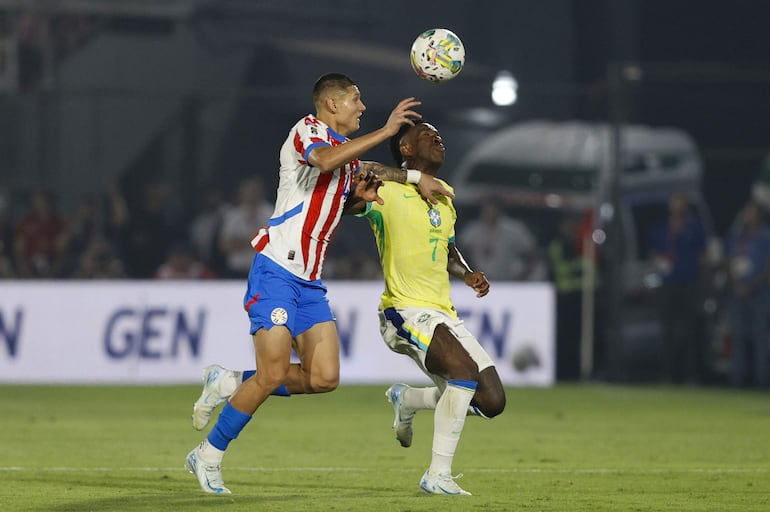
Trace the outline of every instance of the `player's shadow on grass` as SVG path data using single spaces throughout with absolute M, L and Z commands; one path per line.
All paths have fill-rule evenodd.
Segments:
M 339 500 L 356 500 L 362 498 L 391 497 L 393 488 L 374 488 L 369 485 L 356 487 L 338 476 L 322 473 L 305 479 L 299 484 L 294 480 L 283 478 L 277 479 L 274 473 L 253 472 L 245 476 L 241 473 L 228 478 L 227 484 L 236 494 L 220 496 L 205 494 L 199 488 L 194 476 L 181 469 L 177 472 L 151 472 L 126 474 L 119 471 L 56 473 L 57 486 L 65 488 L 68 492 L 52 496 L 49 503 L 35 510 L 50 512 L 116 511 L 127 512 L 149 511 L 156 512 L 183 512 L 211 510 L 226 506 L 228 511 L 253 510 L 314 510 L 314 504 L 334 496 Z M 29 483 L 50 484 L 51 473 L 24 479 Z

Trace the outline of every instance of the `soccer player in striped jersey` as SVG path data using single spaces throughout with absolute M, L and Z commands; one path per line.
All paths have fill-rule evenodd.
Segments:
M 412 422 L 417 410 L 434 409 L 434 429 L 431 464 L 419 483 L 422 490 L 431 494 L 468 495 L 452 478 L 452 461 L 467 414 L 491 418 L 503 412 L 506 399 L 501 381 L 490 357 L 459 319 L 450 297 L 450 276 L 461 280 L 482 298 L 488 294 L 489 284 L 483 273 L 471 270 L 455 245 L 456 212 L 450 197 L 441 197 L 436 204 L 425 201 L 413 185 L 392 183 L 379 191 L 384 202 L 367 202 L 365 213 L 375 234 L 385 281 L 379 312 L 383 339 L 392 351 L 409 356 L 434 383 L 432 387 L 413 387 L 396 383 L 387 390 L 386 396 L 394 408 L 396 437 L 402 446 L 409 447 L 412 441 Z M 445 148 L 438 130 L 430 124 L 421 121 L 404 127 L 391 140 L 391 150 L 395 159 L 405 168 L 414 169 L 435 177 L 444 161 Z M 362 208 L 360 203 L 350 208 Z
M 350 205 L 366 201 L 382 203 L 378 190 L 382 179 L 415 183 L 423 196 L 432 203 L 442 196 L 453 196 L 440 181 L 427 174 L 382 166 L 376 163 L 358 161 L 362 154 L 396 134 L 403 125 L 413 125 L 420 116 L 413 109 L 421 103 L 408 97 L 397 104 L 383 127 L 355 139 L 347 137 L 358 129 L 365 107 L 358 87 L 348 76 L 334 73 L 322 76 L 314 86 L 313 99 L 317 114 L 305 116 L 292 127 L 280 152 L 280 171 L 275 211 L 267 226 L 261 228 L 252 241 L 256 253 L 248 279 L 244 305 L 249 316 L 258 369 L 236 387 L 207 437 L 186 457 L 186 467 L 195 474 L 203 491 L 215 494 L 228 494 L 221 473 L 221 461 L 230 442 L 236 438 L 270 394 L 322 393 L 334 390 L 339 383 L 339 339 L 321 275 L 328 245 L 343 213 Z M 205 392 L 194 406 L 194 426 L 206 425 L 216 399 Z M 225 372 L 209 371 L 206 376 L 207 389 L 218 388 Z M 290 364 L 292 347 L 300 359 L 300 364 Z M 199 414 L 206 420 L 196 421 Z
M 385 280 L 380 309 L 381 332 L 386 343 L 395 352 L 407 355 L 434 381 L 435 386 L 420 388 L 396 383 L 387 390 L 386 396 L 394 408 L 396 437 L 403 447 L 411 447 L 414 415 L 421 409 L 434 409 L 434 432 L 431 465 L 420 480 L 420 488 L 429 494 L 468 495 L 452 478 L 452 461 L 467 414 L 491 418 L 503 412 L 506 400 L 504 390 L 491 358 L 458 318 L 450 297 L 450 276 L 460 279 L 483 297 L 489 292 L 489 284 L 483 273 L 471 270 L 455 245 L 455 211 L 450 196 L 440 197 L 435 203 L 427 200 L 414 185 L 391 183 L 379 190 L 384 203 L 360 200 L 350 203 L 349 212 L 358 212 L 368 218 L 375 233 Z M 405 125 L 391 140 L 391 150 L 401 166 L 435 178 L 444 161 L 445 149 L 439 132 L 430 124 L 418 122 L 414 125 Z M 201 400 L 213 401 L 214 406 L 224 400 L 243 378 L 248 379 L 252 371 L 240 372 L 214 366 L 207 368 L 207 375 L 217 375 L 204 388 Z

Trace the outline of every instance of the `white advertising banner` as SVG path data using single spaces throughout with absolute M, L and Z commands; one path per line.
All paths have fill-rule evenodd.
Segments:
M 199 383 L 202 368 L 215 362 L 234 369 L 254 369 L 254 356 L 248 318 L 241 305 L 246 283 L 227 281 L 161 282 L 153 281 L 1 281 L 0 286 L 0 383 Z M 472 290 L 460 284 L 454 285 L 453 300 L 462 319 L 492 357 L 505 386 L 550 386 L 555 379 L 554 292 L 550 283 L 514 284 L 494 283 L 488 296 L 478 300 Z M 341 383 L 428 382 L 409 357 L 390 352 L 380 337 L 377 310 L 382 286 L 381 282 L 331 281 L 326 283 L 341 340 Z

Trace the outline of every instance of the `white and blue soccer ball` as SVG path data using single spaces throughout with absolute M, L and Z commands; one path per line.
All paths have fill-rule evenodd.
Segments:
M 436 28 L 425 31 L 416 38 L 411 48 L 410 58 L 413 69 L 423 79 L 435 82 L 443 82 L 453 78 L 459 74 L 465 64 L 465 49 L 459 37 L 453 31 L 443 28 Z

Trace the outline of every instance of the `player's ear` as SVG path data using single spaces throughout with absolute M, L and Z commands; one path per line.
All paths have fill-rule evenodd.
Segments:
M 332 96 L 328 96 L 325 100 L 325 104 L 327 109 L 332 113 L 336 113 L 337 112 L 337 108 L 336 101 Z
M 405 160 L 408 156 L 409 157 L 413 156 L 413 150 L 412 146 L 408 143 L 403 141 L 399 147 L 399 149 L 401 154 L 404 158 Z

